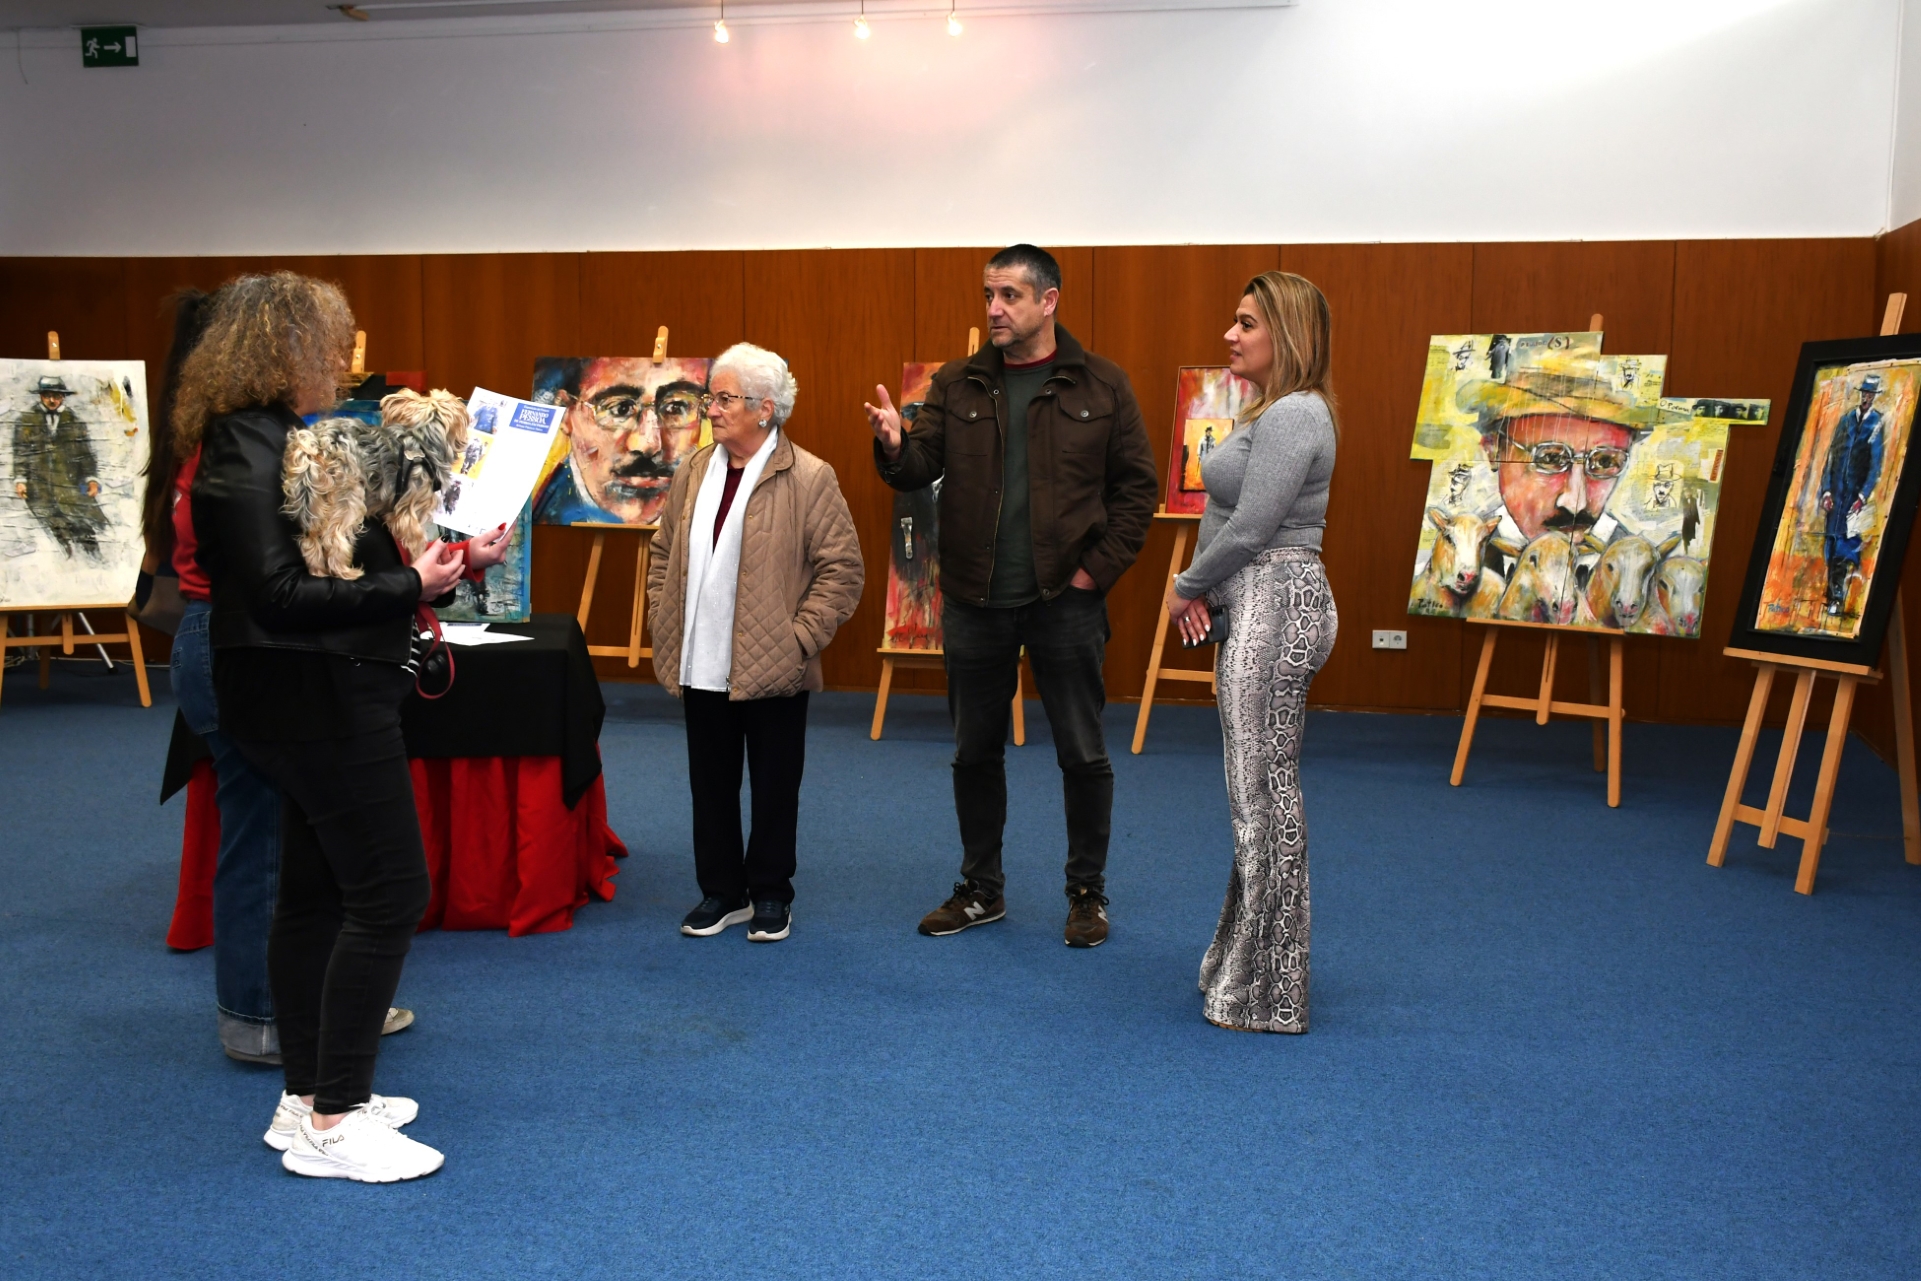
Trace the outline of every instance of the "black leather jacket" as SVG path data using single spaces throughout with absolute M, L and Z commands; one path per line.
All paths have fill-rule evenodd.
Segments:
M 297 545 L 298 527 L 282 511 L 282 462 L 287 434 L 302 422 L 288 407 L 278 405 L 243 409 L 214 419 L 208 426 L 190 499 L 199 560 L 212 581 L 210 637 L 216 649 L 254 647 L 308 650 L 403 664 L 411 657 L 412 619 L 422 591 L 420 576 L 405 564 L 391 535 L 381 523 L 369 520 L 358 532 L 354 562 L 366 572 L 353 581 L 311 575 Z

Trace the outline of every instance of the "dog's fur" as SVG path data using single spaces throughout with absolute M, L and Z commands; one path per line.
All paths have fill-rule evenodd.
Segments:
M 382 399 L 378 426 L 347 418 L 331 418 L 289 433 L 283 458 L 283 511 L 300 526 L 299 545 L 311 574 L 351 580 L 365 572 L 354 564 L 355 542 L 365 520 L 381 519 L 409 558 L 417 558 L 432 540 L 427 525 L 439 490 L 448 482 L 468 436 L 469 413 L 462 399 L 441 389 L 424 396 L 404 389 Z

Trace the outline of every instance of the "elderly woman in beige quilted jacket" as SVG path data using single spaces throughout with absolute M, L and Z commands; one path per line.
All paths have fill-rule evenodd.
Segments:
M 695 864 L 703 899 L 682 921 L 682 934 L 707 938 L 746 920 L 752 942 L 774 942 L 789 936 L 808 695 L 823 688 L 820 655 L 858 604 L 865 573 L 853 522 L 831 466 L 794 443 L 783 428 L 793 410 L 797 384 L 781 357 L 744 342 L 729 349 L 714 363 L 703 404 L 715 441 L 678 468 L 655 538 L 647 589 L 656 678 L 684 703 L 692 797 Z M 739 798 L 744 749 L 752 784 L 751 837 L 743 842 Z

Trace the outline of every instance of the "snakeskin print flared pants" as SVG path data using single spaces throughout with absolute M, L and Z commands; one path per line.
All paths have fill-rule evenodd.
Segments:
M 1218 700 L 1223 729 L 1226 782 L 1235 847 L 1233 867 L 1217 933 L 1202 962 L 1199 983 L 1207 1019 L 1239 1029 L 1300 1033 L 1308 1029 L 1310 905 L 1306 822 L 1298 773 L 1309 685 L 1334 648 L 1338 624 L 1337 611 L 1319 555 L 1308 549 L 1284 548 L 1265 551 L 1216 589 L 1211 599 L 1226 610 L 1230 632 L 1217 657 Z

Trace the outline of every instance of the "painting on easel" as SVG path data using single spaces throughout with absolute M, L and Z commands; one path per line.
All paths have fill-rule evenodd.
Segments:
M 0 421 L 7 429 L 7 476 L 0 490 L 0 607 L 26 608 L 121 601 L 131 597 L 144 550 L 140 528 L 142 477 L 150 443 L 143 361 L 0 360 Z
M 479 585 L 463 579 L 455 586 L 455 601 L 451 606 L 434 611 L 443 622 L 520 623 L 531 618 L 531 552 L 533 509 L 530 501 L 522 510 L 512 528 L 504 561 L 485 572 Z M 444 536 L 450 541 L 458 541 L 459 535 L 449 532 Z
M 700 406 L 712 362 L 704 358 L 540 357 L 535 364 L 531 399 L 568 408 L 564 424 L 534 492 L 534 521 L 544 524 L 650 525 L 665 508 L 668 490 L 680 462 L 711 441 L 711 431 Z
M 1207 498 L 1200 471 L 1208 455 L 1237 428 L 1242 410 L 1258 398 L 1258 389 L 1224 367 L 1183 367 L 1178 371 L 1175 420 L 1171 443 L 1165 511 L 1171 514 L 1197 514 L 1205 510 Z
M 1739 648 L 1870 665 L 1877 661 L 1921 490 L 1921 470 L 1913 465 L 1912 435 L 1921 389 L 1921 336 L 1899 335 L 1892 337 L 1807 344 L 1803 347 L 1787 424 L 1781 440 L 1732 643 Z
M 940 481 L 912 492 L 894 491 L 884 626 L 884 646 L 893 650 L 942 650 L 941 603 L 938 563 L 938 498 Z M 910 362 L 904 365 L 898 401 L 904 428 L 910 431 L 940 366 L 940 362 Z

